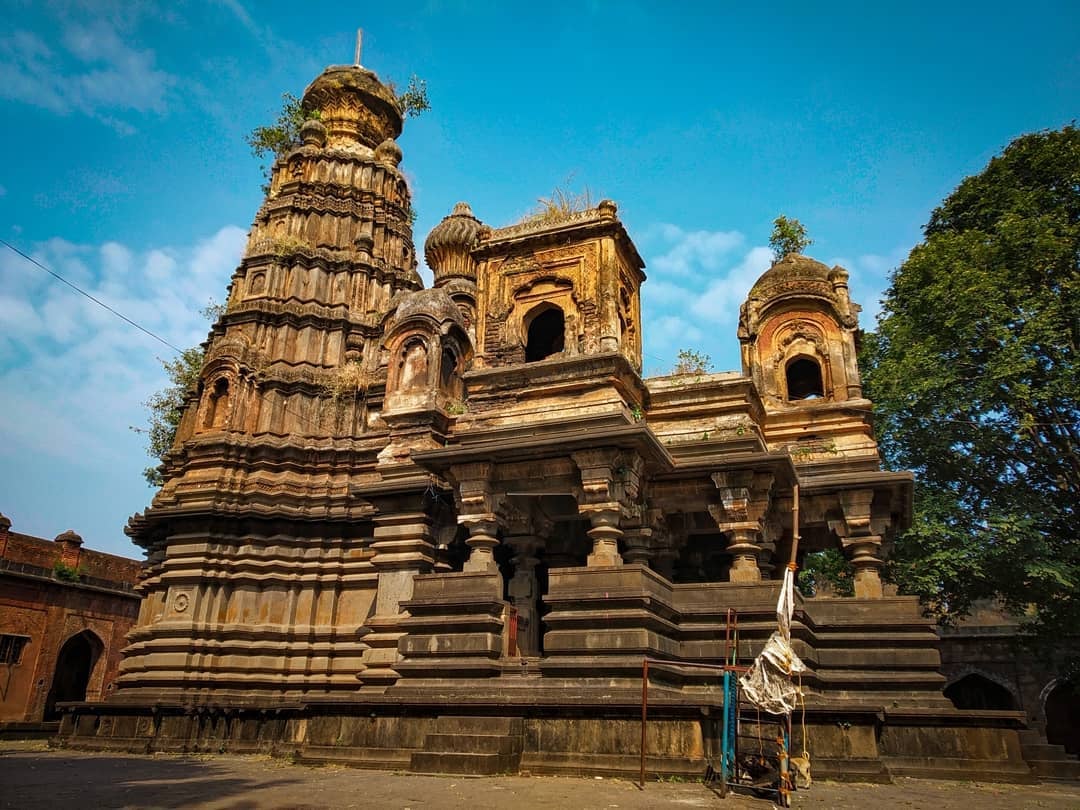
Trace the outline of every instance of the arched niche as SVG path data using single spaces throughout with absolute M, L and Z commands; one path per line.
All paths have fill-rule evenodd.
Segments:
M 227 376 L 220 376 L 210 382 L 204 389 L 204 403 L 200 427 L 202 431 L 223 430 L 227 428 L 232 397 L 231 382 Z
M 429 354 L 427 341 L 419 337 L 412 337 L 405 341 L 399 354 L 398 367 L 398 382 L 397 389 L 401 391 L 412 391 L 425 389 L 429 382 Z
M 565 351 L 566 319 L 563 309 L 555 304 L 546 303 L 533 308 L 522 322 L 525 329 L 525 362 L 535 362 Z

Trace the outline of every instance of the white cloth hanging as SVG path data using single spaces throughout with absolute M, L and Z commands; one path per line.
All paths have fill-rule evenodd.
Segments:
M 771 635 L 762 651 L 739 681 L 743 694 L 752 704 L 765 711 L 775 714 L 790 714 L 797 706 L 800 691 L 792 680 L 792 674 L 804 672 L 807 668 L 794 652 L 790 643 L 791 620 L 794 610 L 794 572 L 786 567 L 777 608 L 778 629 Z

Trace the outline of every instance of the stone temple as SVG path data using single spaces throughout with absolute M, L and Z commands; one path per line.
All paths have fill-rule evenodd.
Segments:
M 127 532 L 147 551 L 140 613 L 110 699 L 71 706 L 61 732 L 70 746 L 144 750 L 272 751 L 312 761 L 443 772 L 634 773 L 637 768 L 643 657 L 652 658 L 647 763 L 652 773 L 700 774 L 717 751 L 722 699 L 717 672 L 689 665 L 722 663 L 728 608 L 739 612 L 739 660 L 747 664 L 774 627 L 779 580 L 798 535 L 798 553 L 841 548 L 854 568 L 855 597 L 798 599 L 792 634 L 796 651 L 806 663 L 806 726 L 816 774 L 872 779 L 912 773 L 1027 779 L 1017 740 L 1020 714 L 956 710 L 943 695 L 936 636 L 914 598 L 885 594 L 879 574 L 892 537 L 910 518 L 912 476 L 882 470 L 857 363 L 858 315 L 845 270 L 792 254 L 762 274 L 739 312 L 742 371 L 641 378 L 643 261 L 609 200 L 589 209 L 494 229 L 462 202 L 427 236 L 423 249 L 435 283 L 426 290 L 417 271 L 409 190 L 399 166 L 402 114 L 392 92 L 364 67 L 330 67 L 305 90 L 303 106 L 320 114 L 301 129 L 302 144 L 278 160 L 188 405 L 164 469 L 167 481 L 146 512 L 132 518 Z

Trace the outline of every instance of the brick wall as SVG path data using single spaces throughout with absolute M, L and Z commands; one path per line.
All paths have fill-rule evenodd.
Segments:
M 0 721 L 37 721 L 43 718 L 60 653 L 66 642 L 81 633 L 89 633 L 96 653 L 85 696 L 89 700 L 102 700 L 110 694 L 127 633 L 135 626 L 140 598 L 132 591 L 143 564 L 139 561 L 82 548 L 82 540 L 73 532 L 65 532 L 52 541 L 10 531 L 11 522 L 0 514 L 0 634 L 28 637 L 18 663 L 0 663 Z M 57 577 L 53 568 L 59 560 L 79 572 L 79 580 L 70 582 Z

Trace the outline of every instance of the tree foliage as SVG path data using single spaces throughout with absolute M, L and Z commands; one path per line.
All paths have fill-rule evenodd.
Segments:
M 854 596 L 854 576 L 851 564 L 839 549 L 831 548 L 825 550 L 806 554 L 801 569 L 798 574 L 798 588 L 807 597 L 819 596 L 829 591 L 838 596 Z
M 921 595 L 934 613 L 945 619 L 963 614 L 975 598 L 996 597 L 1017 611 L 1034 608 L 1037 627 L 1075 629 L 1080 615 L 1080 554 L 1077 537 L 1077 502 L 1080 497 L 1080 374 L 1076 356 L 1080 335 L 1080 132 L 1072 125 L 1058 131 L 1034 133 L 1017 138 L 979 174 L 968 178 L 932 213 L 922 242 L 893 274 L 877 330 L 863 342 L 866 392 L 875 402 L 881 446 L 889 465 L 917 472 L 915 524 L 898 540 L 889 573 L 905 591 Z
M 304 110 L 302 100 L 289 93 L 284 93 L 282 106 L 274 123 L 268 126 L 255 127 L 245 138 L 255 156 L 260 159 L 280 157 L 300 144 L 300 129 L 307 120 L 321 117 L 318 110 Z
M 410 79 L 405 91 L 396 95 L 396 100 L 405 117 L 417 117 L 430 109 L 430 105 L 427 88 L 427 82 L 414 74 Z
M 161 462 L 172 447 L 187 401 L 188 394 L 197 386 L 204 359 L 204 351 L 200 345 L 189 349 L 173 359 L 160 361 L 169 379 L 169 385 L 155 393 L 144 403 L 149 412 L 149 427 L 136 430 L 147 435 L 147 454 Z M 156 464 L 145 469 L 143 474 L 150 486 L 159 487 L 165 482 Z
M 774 220 L 774 225 L 769 242 L 775 260 L 779 261 L 791 254 L 801 253 L 814 241 L 807 236 L 806 229 L 799 220 L 781 215 Z

